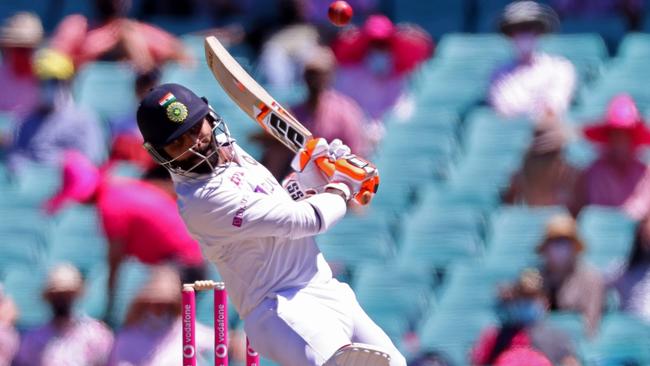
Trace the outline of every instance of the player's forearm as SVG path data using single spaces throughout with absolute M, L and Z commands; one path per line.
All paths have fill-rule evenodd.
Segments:
M 343 193 L 336 192 L 336 190 L 329 190 L 324 193 L 315 195 L 305 200 L 311 204 L 318 217 L 319 223 L 319 228 L 318 233 L 322 233 L 326 231 L 345 215 L 347 207 Z

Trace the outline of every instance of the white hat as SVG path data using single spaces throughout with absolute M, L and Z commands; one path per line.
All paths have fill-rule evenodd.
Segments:
M 83 280 L 81 275 L 77 268 L 70 264 L 64 263 L 66 264 L 60 264 L 56 266 L 49 272 L 44 291 L 45 293 L 64 292 L 75 292 L 81 290 L 83 284 Z
M 19 12 L 6 20 L 0 29 L 0 45 L 14 47 L 26 47 L 30 48 L 37 47 L 42 41 L 44 32 L 41 22 L 38 16 L 32 13 L 26 12 Z

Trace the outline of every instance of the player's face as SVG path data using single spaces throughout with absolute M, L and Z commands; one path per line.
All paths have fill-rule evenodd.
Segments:
M 212 146 L 212 128 L 207 118 L 204 118 L 202 122 L 199 123 L 180 137 L 164 147 L 164 151 L 172 158 L 179 162 L 196 163 L 200 162 L 200 157 L 190 151 L 191 149 L 205 156 L 211 152 L 210 150 Z

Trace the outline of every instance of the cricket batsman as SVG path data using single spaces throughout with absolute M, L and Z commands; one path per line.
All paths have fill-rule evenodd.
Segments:
M 152 89 L 142 101 L 137 112 L 137 121 L 145 142 L 145 147 L 157 162 L 169 170 L 172 175 L 178 197 L 179 210 L 190 232 L 200 244 L 205 257 L 215 263 L 228 289 L 231 300 L 244 322 L 244 328 L 253 348 L 265 357 L 284 366 L 406 366 L 406 361 L 385 333 L 363 311 L 349 286 L 336 280 L 312 237 L 324 232 L 344 216 L 348 203 L 361 189 L 362 183 L 340 171 L 325 179 L 315 161 L 320 158 L 336 159 L 349 153 L 349 148 L 337 140 L 328 143 L 323 139 L 314 139 L 298 152 L 292 163 L 295 172 L 285 182 L 286 191 L 266 169 L 240 148 L 229 133 L 226 123 L 209 105 L 207 101 L 181 85 L 165 84 Z

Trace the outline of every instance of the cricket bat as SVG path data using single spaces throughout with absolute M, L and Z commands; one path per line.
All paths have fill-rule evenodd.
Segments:
M 208 65 L 217 80 L 232 100 L 251 118 L 256 122 L 267 132 L 293 151 L 297 152 L 306 145 L 309 140 L 313 139 L 312 133 L 284 108 L 262 87 L 250 76 L 214 36 L 210 36 L 205 39 L 205 52 Z M 362 204 L 367 204 L 376 192 L 379 184 L 379 177 L 376 167 L 371 163 L 355 155 L 351 154 L 334 162 L 325 160 L 318 162 L 321 169 L 331 177 L 336 170 L 360 182 L 364 182 L 361 192 L 357 193 L 356 200 Z

